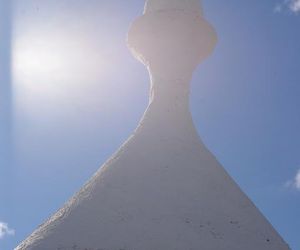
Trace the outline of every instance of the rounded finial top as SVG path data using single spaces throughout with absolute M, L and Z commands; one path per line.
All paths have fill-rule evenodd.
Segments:
M 197 12 L 201 14 L 202 15 L 201 1 L 199 0 L 147 0 L 145 6 L 144 14 L 145 13 L 156 11 L 175 10 L 182 10 L 186 11 Z
M 131 27 L 128 34 L 128 45 L 135 57 L 147 66 L 151 71 L 160 72 L 161 75 L 166 75 L 173 76 L 180 73 L 189 74 L 195 69 L 197 65 L 210 55 L 215 47 L 217 39 L 216 33 L 213 27 L 203 18 L 202 14 L 201 5 L 199 0 L 147 0 L 145 7 L 145 13 L 134 22 Z

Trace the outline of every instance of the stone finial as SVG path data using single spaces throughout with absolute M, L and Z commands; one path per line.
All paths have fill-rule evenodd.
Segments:
M 147 13 L 155 11 L 174 10 L 181 10 L 200 13 L 202 16 L 202 10 L 200 0 L 149 0 L 146 2 L 145 9 L 145 13 Z
M 144 15 L 138 18 L 132 25 L 128 35 L 128 43 L 129 47 L 135 56 L 147 66 L 151 72 L 159 73 L 159 75 L 175 75 L 178 73 L 191 75 L 196 66 L 203 60 L 211 54 L 216 44 L 217 36 L 213 28 L 202 16 L 201 6 L 199 0 L 147 0 L 145 7 Z

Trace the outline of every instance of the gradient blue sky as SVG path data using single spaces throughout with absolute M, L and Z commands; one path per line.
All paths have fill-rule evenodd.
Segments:
M 66 201 L 128 137 L 135 128 L 147 105 L 149 84 L 148 75 L 144 67 L 132 57 L 126 47 L 126 33 L 131 21 L 142 12 L 144 1 L 140 0 L 43 0 L 15 0 L 11 20 L 12 27 L 7 21 L 10 17 L 7 5 L 11 0 L 0 0 L 0 19 L 7 19 L 0 26 L 0 91 L 1 95 L 0 132 L 0 250 L 11 250 Z M 208 147 L 294 250 L 300 249 L 300 189 L 296 185 L 296 176 L 300 166 L 300 16 L 297 12 L 297 6 L 283 0 L 253 0 L 249 1 L 231 0 L 203 0 L 206 18 L 216 27 L 219 38 L 218 46 L 212 57 L 202 64 L 194 74 L 191 97 L 191 110 L 199 133 Z M 12 47 L 12 82 L 8 85 L 9 79 L 6 66 L 10 60 L 7 53 L 10 43 Z M 10 101 L 12 105 L 5 105 Z

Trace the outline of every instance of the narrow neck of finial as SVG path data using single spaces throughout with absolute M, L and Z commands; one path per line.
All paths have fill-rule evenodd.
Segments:
M 150 72 L 151 80 L 150 103 L 145 113 L 140 126 L 139 129 L 143 129 L 154 132 L 162 137 L 178 136 L 184 134 L 186 138 L 198 138 L 196 130 L 194 126 L 191 114 L 189 110 L 189 99 L 190 77 L 171 77 L 167 75 L 161 75 Z
M 161 75 L 150 72 L 150 76 L 151 80 L 150 103 L 156 103 L 160 105 L 160 107 L 164 107 L 169 108 L 173 106 L 177 108 L 181 108 L 188 109 L 189 105 L 189 101 L 190 85 L 191 77 L 187 76 L 176 76 L 175 73 L 173 77 L 166 75 Z

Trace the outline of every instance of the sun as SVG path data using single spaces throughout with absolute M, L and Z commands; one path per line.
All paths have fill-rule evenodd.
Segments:
M 80 81 L 86 81 L 92 78 L 97 78 L 103 67 L 103 60 L 98 56 L 96 47 L 90 39 L 72 33 L 56 31 L 49 32 L 38 30 L 34 32 L 27 32 L 17 37 L 14 42 L 13 49 L 13 75 L 16 83 L 31 84 L 38 88 L 38 84 L 43 83 L 43 85 L 49 84 L 62 84 L 71 83 L 73 84 Z
M 72 68 L 72 62 L 68 59 L 69 57 L 67 48 L 68 40 L 58 35 L 52 34 L 26 34 L 26 36 L 20 37 L 16 40 L 14 48 L 13 59 L 13 67 L 15 72 L 16 77 L 21 78 L 29 78 L 37 80 L 38 79 L 42 79 L 48 77 L 52 75 L 62 75 L 65 71 L 65 73 Z

